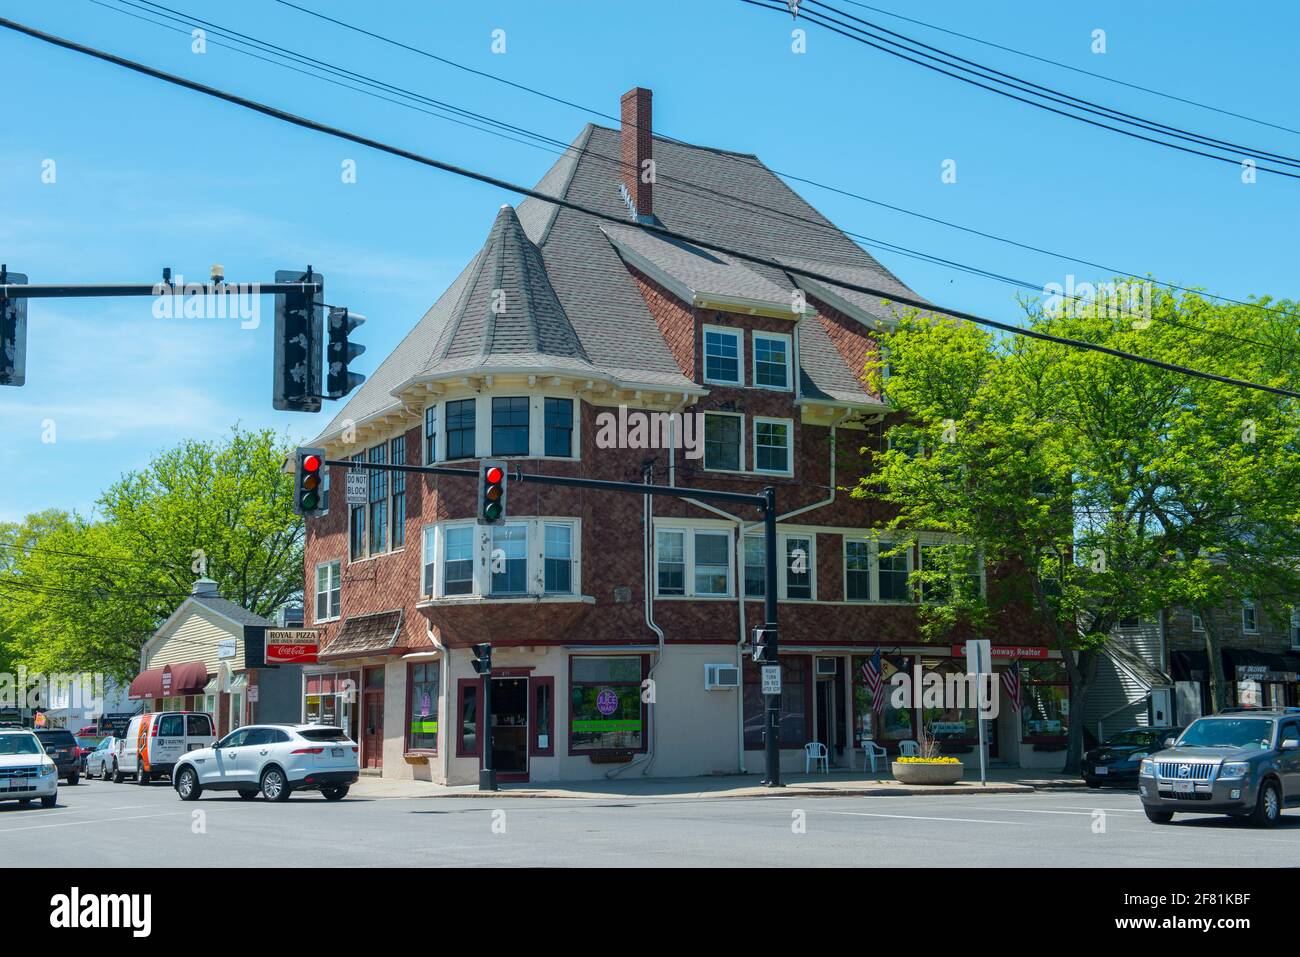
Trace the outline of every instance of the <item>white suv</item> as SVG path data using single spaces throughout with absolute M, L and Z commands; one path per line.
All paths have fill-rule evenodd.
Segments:
M 358 748 L 340 727 L 301 724 L 297 725 L 252 725 L 240 727 L 212 746 L 188 752 L 178 760 L 171 777 L 178 794 L 184 800 L 197 800 L 204 789 L 236 791 L 242 799 L 253 799 L 259 791 L 270 801 L 283 802 L 296 790 L 318 790 L 330 801 L 341 800 L 357 779 L 359 770 Z
M 57 765 L 46 753 L 41 743 L 32 732 L 25 730 L 0 730 L 0 800 L 17 800 L 25 806 L 38 797 L 43 808 L 53 808 L 57 801 L 58 777 Z

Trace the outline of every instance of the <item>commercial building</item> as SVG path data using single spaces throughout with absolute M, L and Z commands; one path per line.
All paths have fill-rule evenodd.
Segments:
M 863 732 L 891 748 L 937 721 L 950 749 L 974 760 L 972 715 L 872 708 L 862 666 L 879 649 L 885 670 L 965 667 L 951 646 L 922 642 L 909 575 L 950 542 L 936 535 L 900 550 L 882 530 L 892 515 L 884 503 L 847 494 L 880 448 L 888 404 L 862 380 L 879 331 L 897 318 L 882 299 L 791 273 L 790 266 L 910 296 L 901 282 L 781 182 L 756 157 L 652 136 L 650 91 L 637 88 L 623 97 L 621 129 L 588 126 L 536 186 L 541 193 L 596 207 L 625 226 L 533 198 L 498 209 L 484 243 L 459 276 L 312 444 L 353 462 L 476 466 L 483 459 L 505 459 L 513 471 L 750 492 L 776 488 L 783 689 L 780 731 L 784 766 L 802 768 L 804 744 L 820 740 L 840 767 L 860 760 Z M 756 512 L 720 509 L 695 500 L 663 499 L 509 482 L 505 524 L 479 526 L 473 480 L 371 470 L 365 505 L 343 501 L 346 468 L 332 468 L 330 513 L 307 523 L 307 626 L 322 631 L 319 662 L 303 671 L 301 716 L 344 723 L 361 742 L 364 766 L 387 775 L 462 784 L 476 780 L 488 738 L 501 780 L 583 780 L 610 774 L 701 775 L 761 767 L 759 674 L 744 652 L 749 630 L 762 621 L 763 553 Z M 996 759 L 1011 764 L 1060 765 L 1069 715 L 1061 662 L 1021 608 L 999 611 L 992 632 L 1000 670 L 1020 659 L 1025 708 L 1003 700 L 994 743 Z M 752 264 L 643 231 L 648 222 L 762 255 L 766 264 Z M 492 729 L 482 727 L 482 678 L 470 667 L 471 644 L 493 644 Z M 999 569 L 972 568 L 980 588 L 1000 588 Z

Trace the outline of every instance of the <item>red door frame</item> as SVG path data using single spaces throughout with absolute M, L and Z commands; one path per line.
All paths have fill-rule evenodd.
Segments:
M 384 668 L 363 668 L 362 677 L 362 706 L 360 718 L 363 722 L 361 763 L 362 767 L 382 770 L 383 762 L 384 718 L 384 689 L 382 684 L 377 688 L 369 688 L 368 677 L 372 672 L 378 670 L 382 676 Z M 369 731 L 369 713 L 372 702 L 377 705 L 377 735 L 372 735 Z M 371 743 L 377 736 L 377 745 Z

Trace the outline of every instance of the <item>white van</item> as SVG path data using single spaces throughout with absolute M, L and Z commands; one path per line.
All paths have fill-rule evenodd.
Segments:
M 197 712 L 159 712 L 137 715 L 132 718 L 124 737 L 119 740 L 113 778 L 114 782 L 121 782 L 126 777 L 134 777 L 137 783 L 146 784 L 152 779 L 161 775 L 170 775 L 180 757 L 190 751 L 210 747 L 215 739 L 213 720 L 209 714 Z

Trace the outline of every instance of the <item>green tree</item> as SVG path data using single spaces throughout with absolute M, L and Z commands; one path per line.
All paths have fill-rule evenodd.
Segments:
M 292 445 L 268 430 L 246 431 L 236 427 L 223 442 L 188 441 L 155 457 L 144 470 L 125 474 L 99 498 L 96 520 L 58 514 L 58 521 L 28 522 L 22 549 L 3 549 L 19 556 L 0 572 L 0 626 L 11 655 L 43 671 L 101 670 L 121 679 L 137 672 L 140 646 L 189 594 L 193 580 L 205 575 L 217 581 L 221 595 L 265 616 L 302 592 L 303 522 L 292 510 L 292 476 L 281 470 Z
M 895 525 L 910 532 L 951 532 L 1002 572 L 986 599 L 972 588 L 932 588 L 920 612 L 928 632 L 947 632 L 963 619 L 987 630 L 995 626 L 990 607 L 1027 599 L 1063 657 L 1072 693 L 1067 769 L 1076 770 L 1083 743 L 1081 717 L 1095 673 L 1098 650 L 1119 619 L 1181 603 L 1206 608 L 1246 594 L 1282 599 L 1300 562 L 1297 544 L 1297 408 L 1288 400 L 1039 340 L 992 336 L 969 324 L 912 313 L 882 339 L 890 361 L 888 396 L 898 412 L 889 430 L 890 448 L 879 455 L 855 494 L 882 496 L 899 507 Z M 1285 303 L 1264 347 L 1242 348 L 1245 329 L 1259 337 L 1256 307 L 1216 307 L 1195 296 L 1152 295 L 1142 314 L 1100 309 L 1027 310 L 1031 328 L 1239 378 L 1285 383 L 1296 330 L 1294 308 Z M 956 568 L 935 563 L 917 579 L 951 577 Z M 880 379 L 880 363 L 872 363 L 867 375 Z

